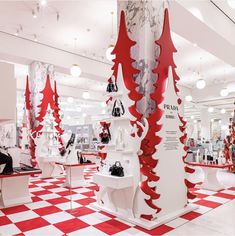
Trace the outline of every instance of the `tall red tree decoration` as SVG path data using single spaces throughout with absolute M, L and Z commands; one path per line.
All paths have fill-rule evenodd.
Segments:
M 26 81 L 25 98 L 25 107 L 27 116 L 28 124 L 28 129 L 31 134 L 29 137 L 29 146 L 31 157 L 31 163 L 33 167 L 35 167 L 37 163 L 36 164 L 35 148 L 36 146 L 32 137 L 31 138 L 33 127 L 33 123 L 32 110 L 31 110 L 32 108 L 30 100 L 29 80 L 28 76 L 27 75 Z
M 136 104 L 143 96 L 142 94 L 138 93 L 136 89 L 139 85 L 135 82 L 134 78 L 135 74 L 136 76 L 140 71 L 132 66 L 133 62 L 135 62 L 135 60 L 131 58 L 131 47 L 133 47 L 136 43 L 136 42 L 130 39 L 128 35 L 126 26 L 125 15 L 124 11 L 121 11 L 120 23 L 119 30 L 118 38 L 112 54 L 116 55 L 115 59 L 113 60 L 114 64 L 112 68 L 113 72 L 113 76 L 117 79 L 118 69 L 119 64 L 122 64 L 123 80 L 126 88 L 130 91 L 128 95 L 129 99 L 135 102 L 134 103 L 134 104 L 128 108 L 129 111 L 132 116 L 136 118 L 136 120 L 131 122 L 132 126 L 137 121 L 141 121 L 142 115 L 137 111 Z
M 55 110 L 56 106 L 55 107 L 54 92 L 51 87 L 50 78 L 48 74 L 47 77 L 45 87 L 41 92 L 43 95 L 43 100 L 42 98 L 41 103 L 38 107 L 40 108 L 40 110 L 39 114 L 36 119 L 39 123 L 39 124 L 35 129 L 36 132 L 40 132 L 40 131 L 43 127 L 44 126 L 40 123 L 44 120 L 44 118 L 47 112 L 49 105 L 52 110 Z

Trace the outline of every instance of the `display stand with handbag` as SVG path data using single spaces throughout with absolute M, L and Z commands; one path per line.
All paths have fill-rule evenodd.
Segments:
M 102 132 L 99 134 L 101 143 L 104 144 L 108 144 L 111 139 L 111 135 L 109 127 L 110 127 L 110 123 L 102 122 L 101 123 L 101 124 L 103 128 L 102 127 Z
M 125 110 L 123 104 L 120 99 L 118 99 L 116 100 L 115 101 L 113 105 L 112 114 L 113 117 L 120 117 L 125 114 Z
M 124 175 L 124 168 L 122 166 L 120 161 L 116 161 L 115 164 L 110 167 L 109 171 L 111 175 L 119 177 L 123 177 Z
M 108 86 L 107 84 L 106 92 L 110 93 L 113 92 L 118 92 L 118 87 L 114 76 L 110 76 L 112 77 L 108 80 Z

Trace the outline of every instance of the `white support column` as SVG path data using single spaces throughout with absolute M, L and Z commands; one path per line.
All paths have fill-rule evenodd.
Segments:
M 202 140 L 204 138 L 207 142 L 207 140 L 209 141 L 211 137 L 210 126 L 210 115 L 207 109 L 208 108 L 202 108 L 200 112 L 201 122 L 201 136 Z

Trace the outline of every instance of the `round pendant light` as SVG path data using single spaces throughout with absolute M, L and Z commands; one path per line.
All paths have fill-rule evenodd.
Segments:
M 213 107 L 209 107 L 208 110 L 208 112 L 212 113 L 214 110 L 214 108 Z
M 90 95 L 88 91 L 84 91 L 82 95 L 83 98 L 85 99 L 89 99 L 90 97 Z
M 221 114 L 225 114 L 226 112 L 226 110 L 224 109 L 222 109 L 220 110 Z
M 196 84 L 196 87 L 199 89 L 204 89 L 206 85 L 206 83 L 204 79 L 199 79 Z
M 223 88 L 220 92 L 220 95 L 223 97 L 228 96 L 229 93 L 227 88 Z
M 189 117 L 193 120 L 195 118 L 194 115 L 192 115 Z
M 67 100 L 68 103 L 73 103 L 74 102 L 74 98 L 72 97 L 68 97 Z
M 185 95 L 185 99 L 187 102 L 191 102 L 192 100 L 192 96 L 191 95 L 187 95 L 186 97 Z
M 230 7 L 235 9 L 235 0 L 227 0 L 228 4 Z
M 231 116 L 234 116 L 234 111 L 232 111 L 231 114 Z
M 109 61 L 113 61 L 111 60 L 115 59 L 115 55 L 111 54 L 114 48 L 114 45 L 110 44 L 106 51 L 106 57 Z
M 71 68 L 70 69 L 70 74 L 75 77 L 79 77 L 81 74 L 81 69 L 77 64 L 73 64 Z

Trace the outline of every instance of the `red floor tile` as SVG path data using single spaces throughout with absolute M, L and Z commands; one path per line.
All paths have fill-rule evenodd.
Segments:
M 149 234 L 153 236 L 159 236 L 164 234 L 174 229 L 174 228 L 171 227 L 166 225 L 162 225 L 156 228 L 151 230 L 147 230 L 138 226 L 134 227 L 137 229 L 144 232 Z
M 33 200 L 31 201 L 35 202 L 42 201 L 42 199 L 37 196 L 34 196 L 30 198 Z
M 192 211 L 190 212 L 185 214 L 180 217 L 184 219 L 185 219 L 190 221 L 202 215 L 203 214 L 201 214 L 197 212 Z
M 99 211 L 99 213 L 100 213 L 111 218 L 117 218 L 115 216 L 103 211 Z
M 94 227 L 109 235 L 112 235 L 120 232 L 129 228 L 130 228 L 130 226 L 123 223 L 114 219 L 113 219 L 97 224 L 92 226 Z
M 68 190 L 65 191 L 56 193 L 57 194 L 61 196 L 67 196 L 73 194 L 78 194 L 76 192 Z
M 95 196 L 94 192 L 92 191 L 88 191 L 90 192 L 84 192 L 80 194 L 84 195 L 88 197 L 92 197 Z
M 27 211 L 30 209 L 24 205 L 18 205 L 20 206 L 16 206 L 2 209 L 0 210 L 6 215 L 8 215 L 21 212 L 26 211 Z
M 235 191 L 235 187 L 230 187 L 229 190 Z
M 24 232 L 35 229 L 49 225 L 50 225 L 47 221 L 42 218 L 38 217 L 39 218 L 36 218 L 28 220 L 22 221 L 14 224 L 22 231 L 23 232 Z
M 222 205 L 221 203 L 213 202 L 214 201 L 202 200 L 204 199 L 200 200 L 193 203 L 204 206 L 211 208 L 215 208 Z
M 208 197 L 209 195 L 198 193 L 197 192 L 193 192 L 194 196 L 195 194 L 197 198 L 201 198 L 202 199 Z
M 40 209 L 35 209 L 34 212 L 41 216 L 46 216 L 44 215 L 52 214 L 58 212 L 59 212 L 62 210 L 60 209 L 55 206 L 46 206 L 48 207 L 38 208 Z
M 4 216 L 3 216 L 1 217 L 0 218 L 0 226 L 7 225 L 7 224 L 11 224 L 12 222 L 8 217 Z
M 74 219 L 69 220 L 54 224 L 55 228 L 56 227 L 64 233 L 66 234 L 83 228 L 89 227 L 90 226 L 86 223 L 76 218 Z
M 235 195 L 224 193 L 219 193 L 221 192 L 215 194 L 212 196 L 215 196 L 228 199 L 235 199 Z
M 40 195 L 51 194 L 51 192 L 47 190 L 42 190 L 40 191 L 36 191 L 32 193 L 35 195 Z
M 95 212 L 95 211 L 89 208 L 85 207 L 81 207 L 73 209 L 73 211 L 72 215 L 76 217 L 79 217 L 85 215 L 91 214 Z M 69 209 L 68 213 L 70 211 Z
M 58 197 L 60 198 L 56 198 L 47 200 L 47 202 L 48 202 L 54 205 L 62 203 L 65 203 L 71 201 L 69 199 L 62 197 Z
M 96 202 L 96 200 L 92 198 L 83 198 L 85 199 L 76 200 L 76 202 L 82 205 L 89 205 L 91 203 Z

